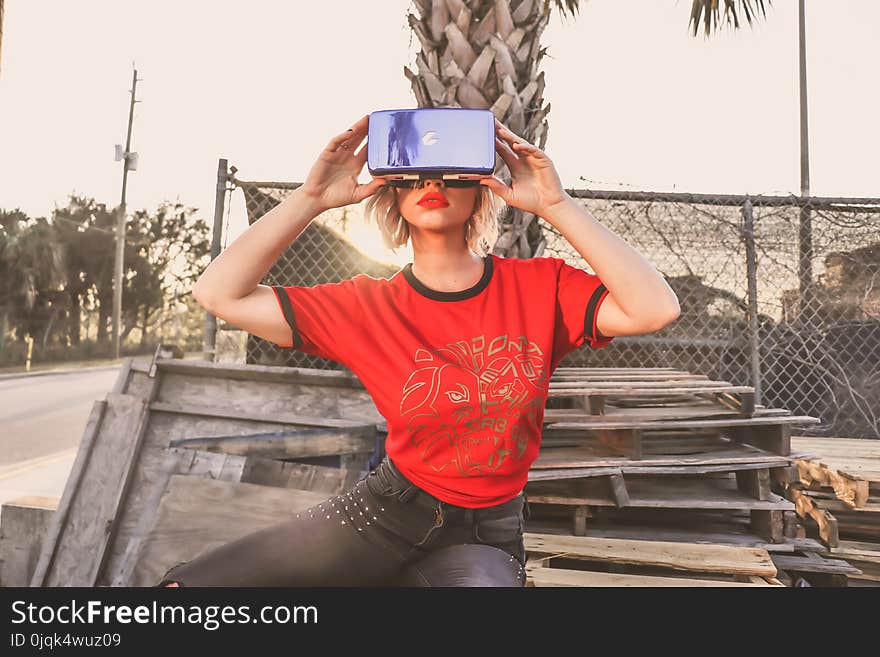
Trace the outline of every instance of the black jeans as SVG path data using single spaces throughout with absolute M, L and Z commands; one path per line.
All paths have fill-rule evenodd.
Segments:
M 157 587 L 172 582 L 185 586 L 524 586 L 523 508 L 525 499 L 523 492 L 504 504 L 475 509 L 457 506 L 439 500 L 407 480 L 387 455 L 374 470 L 357 482 L 352 489 L 301 512 L 287 520 L 202 553 L 167 570 Z

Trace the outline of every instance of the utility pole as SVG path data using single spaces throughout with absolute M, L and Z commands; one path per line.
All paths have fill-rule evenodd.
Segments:
M 126 204 L 127 173 L 129 169 L 136 170 L 137 154 L 130 152 L 132 127 L 134 106 L 137 101 L 136 96 L 137 70 L 133 68 L 133 72 L 129 115 L 126 144 L 123 153 L 120 146 L 116 144 L 116 160 L 124 160 L 123 171 L 121 202 L 118 213 L 116 232 L 116 244 L 112 328 L 112 337 L 114 345 L 114 358 L 118 359 L 120 355 L 120 333 L 124 260 Z
M 800 184 L 802 197 L 810 197 L 809 143 L 808 136 L 807 91 L 805 28 L 805 0 L 799 0 L 799 93 L 800 115 Z M 811 210 L 809 206 L 802 204 L 800 212 L 799 239 L 799 315 L 808 309 L 812 296 L 812 255 L 813 257 Z
M 225 207 L 225 195 L 228 190 L 227 184 L 237 170 L 234 166 L 229 170 L 227 158 L 219 158 L 218 165 L 215 194 L 214 222 L 211 249 L 211 262 L 220 255 L 223 229 L 223 215 Z M 216 362 L 217 355 L 216 351 L 217 319 L 214 315 L 206 311 L 203 327 L 203 359 Z

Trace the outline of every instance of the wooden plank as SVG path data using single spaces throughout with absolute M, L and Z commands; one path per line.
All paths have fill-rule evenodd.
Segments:
M 605 398 L 599 395 L 586 395 L 581 398 L 584 407 L 588 414 L 593 415 L 603 415 L 605 411 Z
M 836 497 L 827 497 L 819 491 L 803 490 L 802 493 L 812 498 L 817 506 L 823 509 L 837 513 L 852 513 L 869 515 L 880 513 L 880 503 L 870 502 L 864 504 L 858 507 L 854 507 L 842 501 Z
M 681 379 L 672 383 L 668 381 L 658 381 L 620 382 L 605 380 L 598 380 L 581 382 L 577 381 L 551 381 L 547 387 L 551 396 L 561 396 L 560 392 L 567 395 L 578 394 L 600 394 L 610 396 L 636 396 L 640 394 L 660 395 L 690 393 L 728 392 L 729 393 L 754 391 L 749 386 L 736 386 L 728 382 L 699 379 Z
M 127 443 L 125 451 L 120 450 L 117 456 L 124 464 L 121 474 L 121 478 L 115 495 L 111 497 L 113 504 L 107 509 L 102 521 L 105 528 L 104 533 L 96 547 L 97 553 L 89 585 L 93 587 L 106 561 L 108 547 L 112 542 L 118 527 L 119 511 L 126 498 L 132 482 L 134 471 L 140 452 L 149 417 L 148 403 L 143 400 L 138 400 L 136 416 L 130 424 L 126 434 Z M 111 494 L 112 490 L 107 490 L 105 494 Z M 124 398 L 131 399 L 126 394 Z
M 689 578 L 664 577 L 584 571 L 569 570 L 558 568 L 539 568 L 532 571 L 527 571 L 527 576 L 533 587 L 689 587 L 767 587 L 772 586 L 765 581 L 761 584 L 754 582 L 739 582 L 724 580 L 713 580 Z
M 124 359 L 111 392 L 118 394 L 125 394 L 128 385 L 134 359 L 130 357 Z
M 641 431 L 636 429 L 630 430 L 609 430 L 599 429 L 599 444 L 621 454 L 633 460 L 641 460 L 643 455 Z
M 843 560 L 835 559 L 815 559 L 790 555 L 775 555 L 771 558 L 778 569 L 783 570 L 801 572 L 809 572 L 833 574 L 856 575 L 860 575 L 861 571 Z
M 760 462 L 756 463 L 745 463 L 714 465 L 670 466 L 624 466 L 619 469 L 622 474 L 650 474 L 654 475 L 667 474 L 691 475 L 698 474 L 704 474 L 724 472 L 739 472 L 743 471 L 767 469 L 768 462 Z
M 574 536 L 558 536 L 525 532 L 524 537 L 525 551 L 531 554 L 564 554 L 566 558 L 614 563 L 661 567 L 685 571 L 722 573 L 774 577 L 777 570 L 768 552 L 761 549 L 692 543 L 641 541 Z
M 836 458 L 845 459 L 849 456 L 871 456 L 880 457 L 880 446 L 876 439 L 863 439 L 827 436 L 817 437 L 794 435 L 792 439 L 793 447 L 799 450 L 808 451 L 816 451 L 822 454 L 824 458 L 834 459 Z
M 587 519 L 593 516 L 589 507 L 584 505 L 579 505 L 574 508 L 573 513 L 573 534 L 577 536 L 583 536 L 586 532 Z
M 846 560 L 853 559 L 866 561 L 880 564 L 880 544 L 875 543 L 841 540 L 838 546 L 828 549 L 829 553 Z
M 710 396 L 717 402 L 745 416 L 750 417 L 756 413 L 755 398 L 755 394 L 753 390 L 748 392 L 741 392 L 732 394 L 728 392 L 710 393 Z
M 700 401 L 701 402 L 690 402 L 685 405 L 674 404 L 654 405 L 642 407 L 619 407 L 610 402 L 604 409 L 604 420 L 652 420 L 657 421 L 734 418 L 743 418 L 742 414 L 717 405 Z M 546 408 L 544 416 L 545 423 L 572 421 L 589 421 L 595 418 L 585 408 Z M 755 412 L 754 417 L 790 417 L 792 412 L 783 409 L 761 409 Z
M 752 534 L 707 531 L 699 525 L 693 529 L 673 529 L 666 527 L 611 525 L 600 525 L 593 521 L 586 529 L 585 535 L 590 537 L 648 541 L 662 541 L 724 545 L 759 548 L 771 552 L 793 553 L 797 549 L 824 549 L 821 543 L 808 539 L 788 539 L 783 543 L 776 544 L 768 542 L 764 539 Z M 545 521 L 528 521 L 526 527 L 535 533 L 557 533 L 561 535 L 569 535 L 565 531 L 551 526 Z
M 328 428 L 303 428 L 278 432 L 267 432 L 230 436 L 190 438 L 171 441 L 169 446 L 245 456 L 257 456 L 269 459 L 291 459 L 325 455 L 332 455 L 356 453 L 370 453 L 374 450 L 377 432 L 374 425 L 364 425 L 350 429 Z
M 331 370 L 250 364 L 235 364 L 229 363 L 217 364 L 207 361 L 192 359 L 161 359 L 157 361 L 159 376 L 170 373 L 236 381 L 256 381 L 262 383 L 276 382 L 281 383 L 304 383 L 314 385 L 342 385 L 346 387 L 357 386 L 362 387 L 362 383 L 352 373 L 342 370 Z M 132 365 L 133 371 L 149 372 L 149 361 L 137 360 Z
M 263 377 L 259 373 L 260 366 L 246 366 L 258 369 L 258 375 L 247 369 L 229 372 L 229 368 L 200 365 L 204 372 L 188 373 L 182 361 L 166 361 L 159 361 L 158 375 L 162 382 L 157 398 L 151 401 L 162 403 L 203 405 L 217 399 L 216 406 L 223 406 L 226 410 L 259 413 L 269 417 L 281 413 L 323 418 L 341 418 L 366 424 L 384 421 L 372 398 L 358 380 L 345 378 L 338 380 L 326 377 L 327 370 L 303 370 L 309 375 L 293 376 L 288 371 L 296 368 L 278 367 L 276 375 Z M 146 374 L 134 371 L 128 389 L 142 392 Z M 176 363 L 172 367 L 164 368 L 162 363 Z
M 161 467 L 157 469 L 152 485 L 152 490 L 145 496 L 147 500 L 134 528 L 128 535 L 127 545 L 121 558 L 116 562 L 114 571 L 105 573 L 105 577 L 110 580 L 112 586 L 129 586 L 131 574 L 142 549 L 143 542 L 153 526 L 161 499 L 173 474 L 185 474 L 192 477 L 205 477 L 218 480 L 238 482 L 243 470 L 244 457 L 176 448 L 169 448 L 164 455 L 164 461 Z
M 296 463 L 290 463 L 255 457 L 248 457 L 171 447 L 166 450 L 166 458 L 153 483 L 153 488 L 135 529 L 130 536 L 126 549 L 114 573 L 108 574 L 113 586 L 130 586 L 134 567 L 140 559 L 145 541 L 156 522 L 156 518 L 161 500 L 173 475 L 207 478 L 232 483 L 245 483 L 313 491 L 329 497 L 348 489 L 356 481 L 357 473 L 338 468 Z
M 249 456 L 245 460 L 240 482 L 322 492 L 328 495 L 338 494 L 352 488 L 361 475 L 360 471 L 343 467 L 334 467 L 301 463 L 280 461 Z
M 687 374 L 687 371 L 669 367 L 636 367 L 632 368 L 624 367 L 593 367 L 571 366 L 565 366 L 556 368 L 555 373 L 562 374 L 582 374 L 628 372 L 637 372 L 657 373 L 662 372 Z
M 838 523 L 836 518 L 828 512 L 817 507 L 813 501 L 796 487 L 791 487 L 789 494 L 795 505 L 795 509 L 798 515 L 802 518 L 810 518 L 816 523 L 821 539 L 830 547 L 836 547 L 839 543 L 839 536 Z
M 528 474 L 528 482 L 551 480 L 576 479 L 587 477 L 596 477 L 609 475 L 620 474 L 621 472 L 620 468 L 610 467 L 606 468 L 581 468 L 568 470 L 564 469 L 551 469 L 537 470 L 531 469 Z
M 750 528 L 752 532 L 770 542 L 775 543 L 780 543 L 785 541 L 783 511 L 776 509 L 771 510 L 765 509 L 752 509 L 750 512 Z
M 588 382 L 629 381 L 637 383 L 643 382 L 662 381 L 666 382 L 695 380 L 708 381 L 707 375 L 694 374 L 686 372 L 650 372 L 639 370 L 632 370 L 625 372 L 561 373 L 558 368 L 551 378 L 551 382 Z
M 545 429 L 574 430 L 588 430 L 611 429 L 617 430 L 630 429 L 700 429 L 710 427 L 725 428 L 735 428 L 748 427 L 749 431 L 747 435 L 750 440 L 755 440 L 760 437 L 756 430 L 765 427 L 776 428 L 793 424 L 814 424 L 820 422 L 819 418 L 807 416 L 778 416 L 745 418 L 733 417 L 715 420 L 677 420 L 667 421 L 610 421 L 603 418 L 608 416 L 599 416 L 603 419 L 574 422 L 558 422 L 547 425 Z
M 118 502 L 117 492 L 122 488 L 136 445 L 133 437 L 146 411 L 146 400 L 128 395 L 108 393 L 100 425 L 93 437 L 85 437 L 79 451 L 72 475 L 65 487 L 62 504 L 68 499 L 66 513 L 58 519 L 64 523 L 58 529 L 57 540 L 41 553 L 41 562 L 45 560 L 44 567 L 35 572 L 34 586 L 92 586 L 95 580 L 98 552 L 104 541 Z M 87 425 L 87 434 L 92 428 Z
M 58 508 L 54 514 L 30 583 L 31 587 L 41 587 L 45 585 L 50 569 L 54 566 L 64 532 L 80 486 L 92 452 L 94 448 L 97 435 L 107 408 L 107 400 L 97 400 L 93 404 L 71 471 L 68 476 Z
M 805 485 L 816 485 L 830 487 L 840 500 L 855 507 L 863 506 L 867 502 L 869 495 L 869 482 L 841 474 L 837 469 L 828 467 L 818 462 L 802 459 L 798 459 L 795 463 L 797 468 L 799 479 Z M 838 463 L 838 467 L 847 467 L 842 463 Z
M 790 424 L 781 423 L 773 426 L 733 426 L 728 430 L 732 438 L 737 441 L 753 445 L 768 451 L 784 455 L 790 454 L 791 450 L 790 438 L 791 428 Z M 778 421 L 785 418 L 777 418 Z
M 612 474 L 609 477 L 613 499 L 618 507 L 625 507 L 629 505 L 630 501 L 627 487 L 624 478 L 621 474 Z
M 795 511 L 783 511 L 783 535 L 786 539 L 791 538 L 796 538 L 798 534 L 798 530 L 797 515 Z
M 735 486 L 716 481 L 698 479 L 687 481 L 659 481 L 636 479 L 627 479 L 628 508 L 778 510 L 795 510 L 795 504 L 772 493 L 767 500 L 757 500 L 736 490 Z M 534 485 L 528 484 L 529 503 L 547 504 L 585 505 L 607 507 L 617 506 L 609 491 L 590 479 L 582 483 L 591 485 L 577 491 L 553 485 L 557 482 L 538 482 Z
M 27 587 L 33 575 L 34 568 L 39 559 L 42 545 L 48 532 L 54 514 L 60 501 L 58 497 L 32 496 L 24 496 L 4 502 L 0 508 L 0 588 L 19 587 Z
M 167 569 L 181 561 L 188 560 L 205 551 L 280 522 L 296 513 L 328 499 L 327 495 L 315 492 L 219 481 L 182 475 L 173 475 L 161 500 L 154 525 L 146 541 L 131 578 L 131 586 L 152 586 L 157 584 Z
M 268 423 L 274 423 L 321 427 L 330 427 L 344 429 L 364 429 L 364 423 L 353 420 L 312 416 L 307 416 L 290 413 L 278 412 L 272 413 L 252 412 L 236 409 L 231 410 L 227 408 L 216 406 L 189 404 L 179 404 L 168 402 L 152 402 L 150 406 L 150 411 L 193 415 L 207 417 L 212 417 L 244 419 Z
M 738 489 L 745 494 L 760 500 L 765 500 L 770 499 L 771 492 L 770 487 L 770 474 L 769 469 L 760 469 L 756 470 L 739 470 L 735 473 Z
M 531 468 L 535 470 L 554 468 L 563 468 L 622 467 L 634 465 L 645 466 L 679 466 L 751 463 L 766 459 L 768 464 L 781 465 L 788 463 L 786 459 L 747 445 L 734 446 L 724 451 L 715 452 L 711 454 L 679 455 L 661 455 L 643 454 L 643 458 L 637 463 L 627 458 L 598 451 L 595 445 L 586 445 L 575 447 L 557 447 L 545 449 L 543 445 L 536 460 L 532 463 Z

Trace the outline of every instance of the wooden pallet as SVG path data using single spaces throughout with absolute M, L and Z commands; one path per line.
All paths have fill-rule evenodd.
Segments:
M 850 577 L 862 577 L 862 571 L 846 561 L 839 559 L 826 559 L 815 552 L 807 551 L 795 555 L 785 554 L 776 554 L 772 555 L 773 562 L 779 570 L 779 578 L 784 581 L 794 581 L 801 576 L 814 586 L 847 586 Z
M 790 454 L 790 426 L 818 422 L 817 418 L 806 416 L 780 416 L 741 418 L 670 420 L 644 418 L 640 419 L 609 419 L 605 416 L 595 416 L 595 419 L 557 422 L 546 425 L 545 429 L 581 433 L 585 439 L 595 437 L 598 443 L 632 459 L 642 459 L 644 454 L 644 438 L 646 434 L 664 432 L 676 435 L 683 433 L 705 434 L 709 429 L 721 433 L 738 442 L 752 445 L 777 454 L 786 455 Z
M 844 560 L 860 570 L 860 574 L 850 576 L 850 585 L 854 584 L 853 579 L 866 585 L 880 586 L 880 544 L 876 543 L 842 540 L 837 546 L 828 550 L 828 555 Z
M 853 508 L 865 507 L 870 501 L 876 505 L 880 505 L 880 441 L 826 437 L 819 438 L 800 436 L 792 436 L 792 447 L 796 452 L 814 455 L 796 459 L 801 483 L 811 487 L 824 487 L 832 490 L 839 500 Z
M 219 365 L 204 362 L 156 359 L 152 363 L 125 359 L 114 389 L 104 399 L 95 403 L 58 508 L 54 516 L 30 585 L 35 586 L 108 586 L 130 569 L 128 544 L 138 539 L 143 520 L 156 506 L 156 482 L 168 478 L 168 440 L 195 437 L 224 436 L 320 427 L 336 436 L 317 441 L 308 436 L 301 445 L 287 444 L 287 454 L 303 458 L 336 459 L 342 468 L 362 471 L 375 447 L 375 422 L 381 417 L 360 382 L 340 372 L 279 367 Z M 253 456 L 204 453 L 203 464 L 217 478 L 242 482 L 242 476 L 265 477 L 277 482 L 291 479 L 280 461 L 256 466 Z
M 785 534 L 785 512 L 794 511 L 794 504 L 771 491 L 771 476 L 769 467 L 732 471 L 711 472 L 705 475 L 683 476 L 666 476 L 635 474 L 624 474 L 623 470 L 590 477 L 530 481 L 525 489 L 530 509 L 534 506 L 551 505 L 569 509 L 571 533 L 577 536 L 585 536 L 588 519 L 592 518 L 596 509 L 604 507 L 637 509 L 680 510 L 684 513 L 693 510 L 741 510 L 749 513 L 751 531 L 771 542 L 783 542 Z
M 528 587 L 562 586 L 621 587 L 715 587 L 746 586 L 782 586 L 775 578 L 777 571 L 768 552 L 760 549 L 719 545 L 564 536 L 526 533 L 523 537 L 527 555 L 526 575 Z
M 744 417 L 750 417 L 755 412 L 754 387 L 736 386 L 728 382 L 711 380 L 706 376 L 669 368 L 557 368 L 552 377 L 549 386 L 549 397 L 555 399 L 568 397 L 590 414 L 600 415 L 605 412 L 606 400 L 623 405 L 668 403 L 678 401 L 708 400 L 734 411 Z

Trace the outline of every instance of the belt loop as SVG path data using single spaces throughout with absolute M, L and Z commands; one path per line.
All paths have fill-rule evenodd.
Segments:
M 403 503 L 407 502 L 419 492 L 418 486 L 411 485 L 405 489 L 398 495 L 398 499 Z
M 524 504 L 525 516 L 526 520 L 531 518 L 530 509 L 528 502 L 528 498 L 525 492 L 523 490 L 523 500 Z

